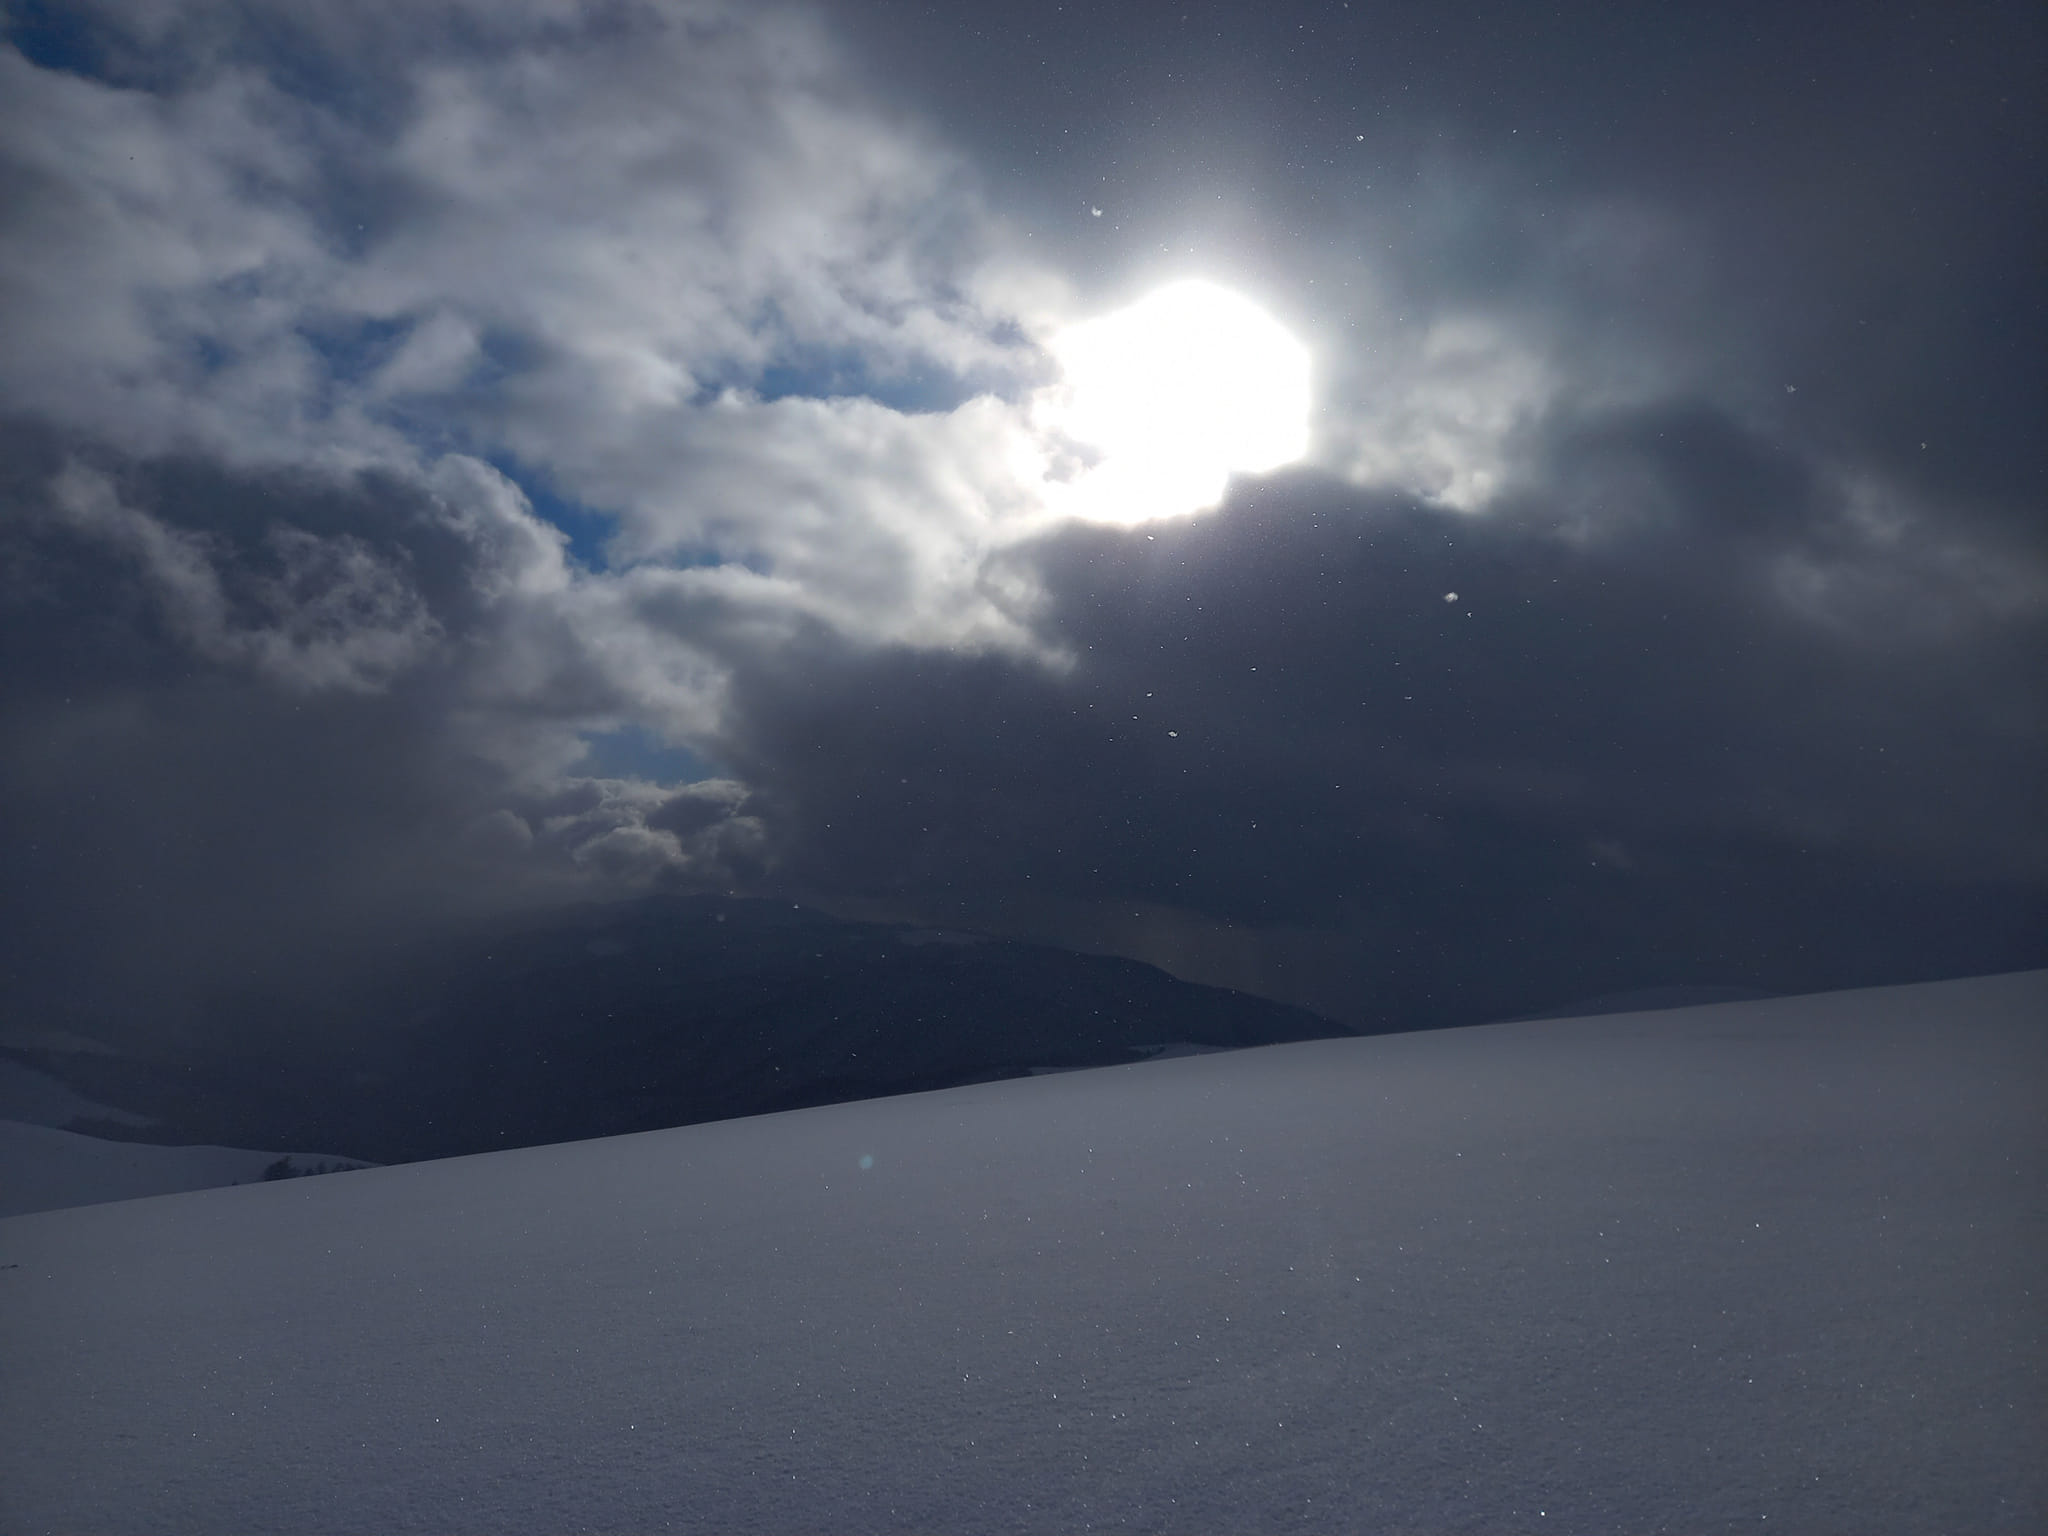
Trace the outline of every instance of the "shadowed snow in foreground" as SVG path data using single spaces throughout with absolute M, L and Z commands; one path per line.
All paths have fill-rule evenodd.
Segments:
M 2043 1345 L 2048 971 L 1960 982 L 1413 1035 L 1321 1041 L 1021 1080 L 610 1139 L 22 1216 L 0 1225 L 0 1529 L 110 1532 L 1015 1531 L 2039 1531 L 2048 1521 Z

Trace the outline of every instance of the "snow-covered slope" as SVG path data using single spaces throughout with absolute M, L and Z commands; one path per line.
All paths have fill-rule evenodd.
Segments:
M 1323 1041 L 1033 1078 L 597 1141 L 19 1217 L 0 1223 L 0 1527 L 8 1531 L 182 1532 L 1559 1531 L 2035 1532 L 2048 1526 L 2042 1265 L 2048 1253 L 2048 971 L 1963 982 L 1416 1035 Z

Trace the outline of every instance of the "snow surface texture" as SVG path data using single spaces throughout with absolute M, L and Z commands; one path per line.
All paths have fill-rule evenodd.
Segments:
M 1312 1043 L 1027 1079 L 619 1138 L 18 1217 L 0 1223 L 0 1523 L 6 1531 L 182 1532 L 1593 1531 L 2035 1532 L 2048 1527 L 2048 1398 L 2043 1369 L 2048 971 L 2006 977 L 1663 1012 Z

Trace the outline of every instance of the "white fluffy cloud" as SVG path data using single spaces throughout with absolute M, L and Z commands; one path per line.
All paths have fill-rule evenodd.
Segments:
M 0 57 L 12 179 L 24 189 L 5 234 L 0 321 L 17 341 L 0 364 L 0 404 L 132 454 L 197 453 L 236 464 L 389 470 L 436 490 L 505 496 L 475 461 L 489 459 L 618 520 L 620 560 L 698 567 L 663 586 L 671 600 L 698 591 L 837 626 L 857 640 L 1023 645 L 1025 632 L 985 579 L 984 558 L 1034 505 L 1032 444 L 1019 398 L 1044 359 L 1019 328 L 1001 232 L 946 152 L 853 91 L 822 32 L 795 12 L 694 5 L 616 13 L 547 6 L 494 17 L 481 52 L 433 48 L 444 14 L 376 12 L 354 22 L 318 5 L 295 13 L 347 71 L 388 67 L 411 29 L 421 41 L 384 109 L 367 114 L 311 91 L 289 96 L 230 49 L 203 50 L 171 87 L 124 89 Z M 567 616 L 619 612 L 624 596 L 571 598 L 547 560 L 517 556 L 514 583 L 553 585 Z M 205 11 L 173 7 L 156 29 L 167 38 Z

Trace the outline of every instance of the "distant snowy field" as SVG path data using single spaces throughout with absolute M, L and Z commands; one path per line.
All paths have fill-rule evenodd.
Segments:
M 357 1160 L 314 1153 L 288 1153 L 206 1145 L 163 1145 L 102 1139 L 61 1129 L 76 1118 L 99 1119 L 144 1130 L 152 1123 L 145 1118 L 84 1099 L 49 1075 L 0 1058 L 0 1217 L 81 1205 L 261 1181 L 280 1158 L 297 1174 L 339 1168 L 355 1169 L 370 1166 Z
M 267 1169 L 281 1159 L 298 1175 L 320 1170 L 357 1169 L 368 1166 L 348 1159 L 305 1153 L 284 1153 L 218 1146 L 168 1146 L 108 1141 L 59 1129 L 0 1120 L 0 1216 L 263 1181 Z
M 47 1212 L 0 1221 L 0 1529 L 10 1533 L 617 1532 L 2037 1532 L 2047 1528 L 2048 971 L 1963 982 L 1259 1049 L 1041 1077 L 592 1142 Z

